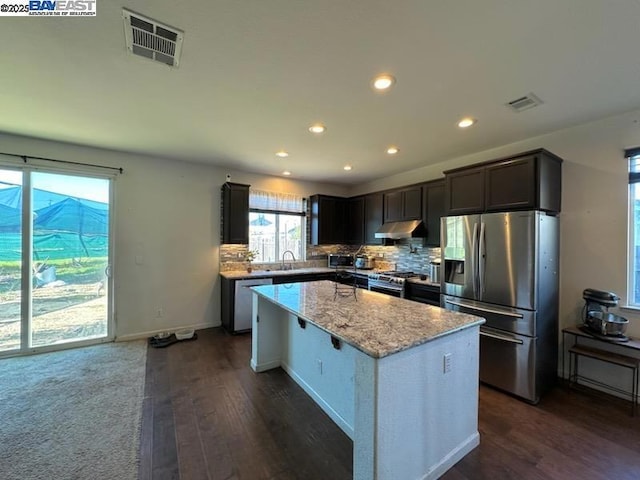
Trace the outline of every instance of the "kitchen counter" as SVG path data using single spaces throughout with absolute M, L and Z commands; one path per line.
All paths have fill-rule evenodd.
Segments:
M 310 268 L 301 268 L 289 270 L 252 271 L 251 274 L 245 270 L 220 272 L 220 275 L 225 278 L 235 280 L 257 278 L 272 278 L 278 276 L 288 276 L 304 274 L 334 273 L 337 269 L 326 267 L 314 267 Z M 363 270 L 343 269 L 345 271 L 365 276 L 375 270 Z
M 346 289 L 347 295 L 334 297 L 336 283 L 328 281 L 253 286 L 252 343 L 251 367 L 256 373 L 282 367 L 353 441 L 353 479 L 360 480 L 437 479 L 479 444 L 478 417 L 479 326 L 484 319 L 365 290 L 356 290 L 356 297 Z
M 253 271 L 250 273 L 245 270 L 225 271 L 219 273 L 222 277 L 233 280 L 260 278 L 271 278 L 275 277 L 299 275 L 310 274 L 335 273 L 337 269 L 326 267 L 311 267 L 309 268 L 300 268 L 289 270 L 269 270 Z M 418 277 L 407 278 L 407 282 L 431 287 L 440 288 L 440 283 L 431 282 L 429 278 L 422 280 Z M 366 277 L 371 273 L 382 271 L 377 269 L 355 269 L 348 268 L 339 270 Z
M 251 287 L 255 293 L 268 299 L 276 304 L 372 357 L 381 358 L 455 332 L 459 330 L 484 323 L 483 318 L 451 311 L 433 306 L 405 300 L 380 293 L 357 289 L 355 295 L 339 296 L 334 300 L 335 283 L 328 281 L 302 283 Z

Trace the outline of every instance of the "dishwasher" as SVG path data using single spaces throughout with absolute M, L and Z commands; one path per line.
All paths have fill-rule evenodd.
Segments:
M 235 282 L 234 309 L 234 315 L 232 329 L 232 333 L 237 333 L 251 330 L 252 326 L 252 291 L 247 287 L 272 284 L 272 278 L 260 278 L 256 279 L 239 280 Z

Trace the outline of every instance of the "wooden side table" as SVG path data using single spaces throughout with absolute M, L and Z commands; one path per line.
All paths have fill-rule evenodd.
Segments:
M 565 351 L 569 351 L 569 374 L 568 379 L 569 387 L 579 380 L 606 388 L 613 391 L 629 396 L 631 401 L 631 416 L 635 415 L 639 392 L 640 358 L 634 357 L 620 353 L 616 353 L 578 343 L 581 338 L 585 338 L 595 342 L 621 347 L 630 351 L 640 352 L 640 341 L 631 338 L 628 342 L 610 342 L 589 334 L 577 327 L 567 327 L 562 330 L 562 375 L 565 379 Z M 581 356 L 623 367 L 630 370 L 631 374 L 632 386 L 631 392 L 617 388 L 603 382 L 597 381 L 579 374 L 579 363 L 577 359 Z M 574 337 L 573 345 L 566 349 L 565 340 L 567 335 Z

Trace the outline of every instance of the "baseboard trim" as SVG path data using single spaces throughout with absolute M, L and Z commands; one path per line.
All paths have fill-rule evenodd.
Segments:
M 203 322 L 205 323 L 192 324 L 188 325 L 181 325 L 170 327 L 165 327 L 160 329 L 130 334 L 122 335 L 117 335 L 115 338 L 115 342 L 130 341 L 148 338 L 157 334 L 165 332 L 169 332 L 173 333 L 178 330 L 183 329 L 190 329 L 199 330 L 207 328 L 212 328 L 216 326 L 210 323 Z
M 262 363 L 258 365 L 252 357 L 250 364 L 251 368 L 257 373 L 266 371 L 277 368 L 281 366 L 280 360 L 278 360 Z
M 478 432 L 475 432 L 452 450 L 437 464 L 431 467 L 428 473 L 422 477 L 422 480 L 427 480 L 436 479 L 441 476 L 458 462 L 465 456 L 478 446 L 480 442 L 480 437 Z

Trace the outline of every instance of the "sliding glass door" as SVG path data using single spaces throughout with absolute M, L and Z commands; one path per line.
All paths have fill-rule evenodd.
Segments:
M 109 281 L 111 180 L 107 179 L 24 169 L 20 170 L 0 170 L 0 291 L 0 352 L 33 351 L 44 348 L 51 349 L 63 345 L 98 342 L 112 337 Z
M 23 297 L 22 286 L 22 212 L 20 205 L 23 188 L 23 175 L 21 171 L 0 170 L 0 353 L 20 349 L 22 336 L 22 301 Z

